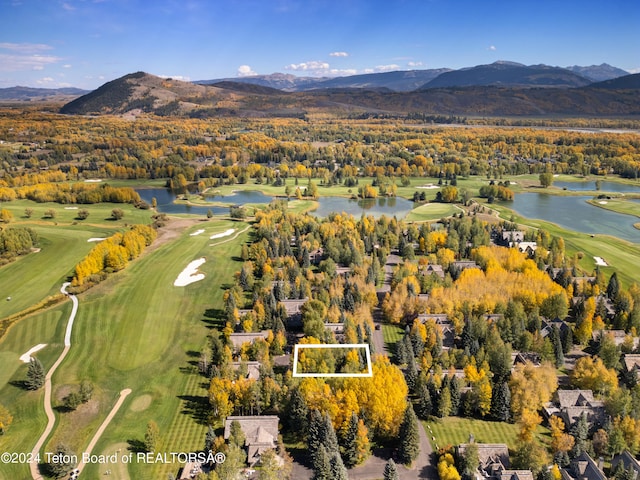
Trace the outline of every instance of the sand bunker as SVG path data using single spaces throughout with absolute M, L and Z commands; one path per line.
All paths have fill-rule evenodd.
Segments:
M 609 202 L 605 201 L 599 201 L 598 203 L 602 205 L 605 205 Z
M 102 179 L 87 179 L 86 178 L 85 183 L 95 183 L 102 182 Z
M 78 210 L 78 207 L 64 207 L 65 210 Z
M 596 265 L 601 266 L 608 266 L 608 265 L 604 260 L 603 258 L 598 256 L 594 256 L 594 259 L 596 263 Z
M 180 273 L 178 277 L 174 282 L 174 286 L 182 287 L 190 284 L 204 279 L 205 275 L 202 273 L 198 273 L 198 268 L 206 262 L 206 259 L 203 257 L 189 263 L 185 269 Z
M 24 363 L 29 363 L 31 359 L 31 354 L 32 354 L 42 349 L 48 345 L 46 344 L 38 344 L 19 357 L 20 361 Z
M 420 186 L 416 186 L 416 188 L 421 189 L 438 189 L 441 187 L 436 185 L 430 184 L 426 185 Z
M 231 235 L 235 232 L 235 229 L 231 228 L 233 229 L 229 229 L 224 232 L 217 234 L 212 235 L 210 238 L 211 239 L 215 239 L 220 238 Z
M 190 236 L 196 236 L 201 234 L 205 232 L 205 230 L 204 229 L 200 229 L 190 234 Z
M 92 237 L 87 240 L 87 242 L 99 242 L 107 239 L 103 237 Z

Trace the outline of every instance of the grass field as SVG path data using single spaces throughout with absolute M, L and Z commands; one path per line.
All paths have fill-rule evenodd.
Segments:
M 405 218 L 406 221 L 415 222 L 436 221 L 444 217 L 448 217 L 461 211 L 459 208 L 452 204 L 440 203 L 428 203 L 419 206 L 410 211 Z
M 448 417 L 440 420 L 423 422 L 428 436 L 434 449 L 469 442 L 469 435 L 473 434 L 477 443 L 505 443 L 510 449 L 516 445 L 518 426 L 504 422 L 497 422 L 466 418 L 454 417 Z M 536 438 L 545 443 L 549 440 L 549 431 L 545 427 L 539 426 L 536 431 Z
M 59 442 L 66 442 L 75 452 L 81 452 L 114 403 L 120 390 L 128 387 L 134 390 L 98 443 L 94 453 L 108 450 L 114 444 L 135 443 L 143 440 L 147 422 L 154 419 L 159 425 L 163 447 L 183 451 L 201 447 L 204 437 L 203 407 L 208 399 L 200 377 L 192 373 L 211 321 L 221 307 L 224 282 L 229 280 L 237 267 L 233 258 L 239 255 L 242 242 L 248 238 L 248 230 L 236 238 L 232 236 L 211 240 L 209 236 L 231 228 L 242 229 L 246 224 L 224 220 L 213 220 L 184 231 L 180 238 L 149 253 L 79 297 L 80 305 L 74 328 L 70 353 L 54 376 L 54 405 L 69 388 L 86 379 L 95 385 L 93 399 L 75 412 L 59 414 L 55 430 L 44 448 L 48 452 Z M 5 384 L 0 391 L 0 402 L 6 405 L 14 414 L 14 425 L 0 441 L 28 452 L 44 425 L 44 414 L 37 414 L 41 409 L 41 392 L 26 394 L 14 386 Z M 18 356 L 36 343 L 62 342 L 62 327 L 37 333 L 32 323 L 44 321 L 42 314 L 24 320 L 15 325 L 0 346 L 0 355 L 19 350 Z M 184 287 L 173 287 L 173 281 L 189 262 L 203 256 L 208 260 L 200 269 L 206 276 L 204 280 Z M 140 479 L 165 478 L 168 472 L 177 472 L 178 465 L 156 466 L 129 465 L 130 478 Z M 26 471 L 0 465 L 0 478 L 26 478 Z M 2 374 L 12 382 L 23 378 L 26 368 L 18 364 L 13 373 Z M 150 396 L 149 406 L 142 411 L 130 407 L 139 396 Z M 87 478 L 98 478 L 99 466 L 89 465 L 85 470 Z M 26 395 L 34 397 L 27 411 L 17 406 Z M 64 316 L 66 304 L 51 310 L 47 315 Z M 207 231 L 195 237 L 188 235 L 201 227 Z M 34 420 L 26 420 L 24 413 L 34 416 Z M 28 337 L 19 344 L 17 338 Z M 14 443 L 19 437 L 24 444 Z
M 404 330 L 400 327 L 396 325 L 387 324 L 383 324 L 382 327 L 383 339 L 390 358 L 394 358 L 395 346 L 396 342 L 402 339 L 404 334 Z

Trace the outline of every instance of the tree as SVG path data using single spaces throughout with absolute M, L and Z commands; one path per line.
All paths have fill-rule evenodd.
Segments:
M 27 218 L 31 218 L 34 212 L 33 208 L 27 207 L 29 208 L 25 208 L 24 213 L 25 217 Z
M 60 443 L 54 448 L 52 453 L 49 457 L 52 461 L 47 464 L 47 468 L 52 477 L 58 478 L 66 476 L 76 465 L 74 460 L 76 457 L 75 453 L 65 444 Z
M 261 454 L 260 459 L 261 468 L 258 475 L 258 480 L 283 480 L 282 471 L 281 467 L 274 449 L 271 449 Z
M 53 219 L 55 218 L 57 213 L 56 210 L 52 209 L 47 209 L 44 213 L 44 217 Z
M 411 403 L 408 403 L 405 412 L 404 417 L 400 426 L 399 435 L 400 444 L 398 451 L 398 457 L 399 461 L 406 465 L 410 465 L 417 457 L 420 451 L 419 430 L 418 421 L 412 406 Z
M 549 172 L 544 172 L 539 175 L 539 178 L 540 184 L 543 188 L 547 188 L 552 185 L 553 181 L 553 173 Z
M 383 480 L 399 480 L 399 475 L 397 469 L 397 467 L 393 459 L 389 459 L 385 465 L 385 467 L 383 475 Z
M 511 402 L 511 394 L 508 383 L 505 381 L 497 385 L 494 390 L 491 402 L 491 414 L 494 419 L 498 421 L 506 422 L 510 420 L 511 414 L 510 408 Z
M 297 388 L 292 391 L 289 401 L 288 410 L 288 415 L 285 417 L 291 431 L 302 437 L 306 436 L 309 424 L 308 420 L 309 416 L 309 409 L 305 399 L 298 388 Z
M 43 386 L 45 382 L 45 373 L 44 368 L 41 362 L 35 357 L 31 357 L 27 373 L 27 378 L 25 383 L 27 390 L 37 390 Z
M 433 409 L 433 405 L 429 389 L 426 383 L 424 381 L 419 383 L 418 394 L 418 408 L 417 412 L 419 417 L 424 420 L 427 420 L 432 414 Z
M 117 221 L 122 219 L 124 216 L 124 212 L 123 210 L 119 208 L 116 208 L 111 211 L 111 218 L 112 218 Z
M 585 356 L 580 358 L 576 361 L 574 370 L 570 374 L 571 384 L 575 387 L 582 389 L 590 389 L 595 393 L 606 394 L 610 393 L 618 387 L 618 380 L 616 371 L 612 369 L 608 369 L 600 358 L 596 357 Z
M 4 208 L 0 210 L 0 223 L 10 223 L 13 218 L 13 214 L 8 210 Z
M 155 452 L 158 445 L 160 432 L 159 431 L 159 427 L 155 421 L 152 420 L 148 422 L 146 431 L 144 439 L 144 447 L 147 452 Z
M 81 220 L 86 220 L 84 219 L 88 218 L 90 212 L 86 209 L 80 209 L 77 214 L 77 218 Z
M 462 457 L 462 478 L 465 480 L 471 480 L 475 479 L 475 473 L 480 465 L 478 445 L 474 442 L 468 444 L 464 450 Z
M 13 420 L 13 418 L 9 411 L 0 403 L 0 436 L 4 434 L 11 424 Z

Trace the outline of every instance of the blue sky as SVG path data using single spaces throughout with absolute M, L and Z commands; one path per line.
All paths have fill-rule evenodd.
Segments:
M 467 67 L 501 60 L 562 66 L 599 64 L 605 62 L 632 72 L 640 72 L 640 0 L 254 0 L 0 0 L 0 87 L 19 85 L 52 88 L 70 86 L 91 89 L 125 74 L 141 70 L 158 75 L 197 80 L 279 72 L 303 76 L 332 76 L 396 70 Z

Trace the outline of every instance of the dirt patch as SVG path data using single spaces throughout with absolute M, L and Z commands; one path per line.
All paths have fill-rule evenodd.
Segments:
M 156 249 L 174 239 L 178 238 L 187 229 L 192 226 L 199 224 L 202 220 L 196 218 L 192 219 L 188 219 L 172 217 L 169 217 L 167 224 L 157 230 L 158 235 L 154 243 L 145 250 L 145 253 L 150 252 Z
M 140 412 L 146 410 L 150 405 L 152 401 L 152 396 L 148 394 L 144 394 L 135 398 L 132 402 L 130 406 L 130 410 L 134 412 Z

